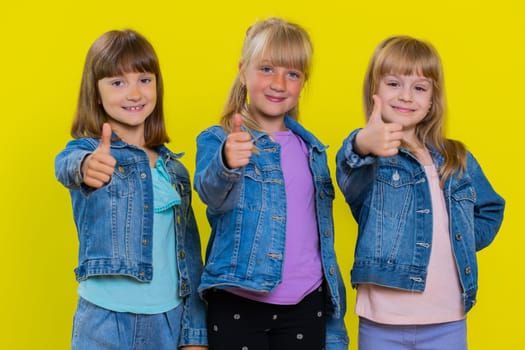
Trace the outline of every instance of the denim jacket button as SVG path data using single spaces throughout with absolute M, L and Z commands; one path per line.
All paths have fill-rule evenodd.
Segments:
M 471 273 L 471 269 L 470 266 L 467 266 L 465 269 L 465 274 L 469 275 Z
M 123 174 L 125 173 L 125 169 L 121 166 L 119 166 L 118 169 L 119 172 Z
M 147 239 L 143 239 L 142 243 L 143 245 L 147 245 L 148 244 L 148 240 Z
M 146 173 L 141 173 L 140 176 L 141 179 L 145 179 L 147 177 Z
M 185 257 L 185 253 L 186 252 L 182 251 L 179 253 L 179 257 L 182 259 L 186 258 Z
M 335 268 L 334 267 L 330 267 L 329 272 L 330 275 L 334 275 L 335 273 Z
M 324 236 L 328 238 L 330 237 L 330 231 L 326 230 L 325 232 L 324 230 Z
M 460 234 L 459 232 L 455 234 L 456 241 L 457 239 L 458 241 L 462 239 L 462 237 L 461 232 Z

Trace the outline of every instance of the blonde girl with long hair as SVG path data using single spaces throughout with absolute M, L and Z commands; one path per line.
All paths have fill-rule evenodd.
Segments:
M 312 45 L 306 31 L 298 25 L 276 18 L 256 22 L 248 29 L 242 49 L 238 72 L 219 125 L 204 130 L 197 138 L 195 189 L 207 207 L 207 216 L 212 230 L 208 244 L 204 271 L 199 289 L 208 302 L 208 335 L 211 349 L 296 350 L 347 349 L 348 341 L 344 323 L 345 307 L 345 291 L 335 256 L 332 210 L 334 190 L 327 164 L 326 147 L 297 121 L 300 94 L 310 75 Z
M 492 188 L 476 160 L 461 142 L 446 138 L 444 134 L 445 102 L 443 69 L 438 53 L 430 43 L 407 36 L 386 38 L 377 48 L 370 61 L 364 84 L 364 101 L 367 125 L 354 131 L 345 139 L 337 155 L 337 182 L 359 226 L 351 278 L 352 285 L 357 288 L 356 313 L 359 317 L 359 350 L 441 349 L 454 350 L 467 350 L 466 324 L 465 317 L 476 301 L 477 275 L 476 252 L 490 244 L 498 232 L 503 219 L 504 201 Z

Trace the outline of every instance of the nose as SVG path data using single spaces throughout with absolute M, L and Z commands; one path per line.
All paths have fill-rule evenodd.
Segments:
M 286 80 L 285 73 L 281 72 L 276 72 L 273 76 L 271 81 L 270 88 L 275 91 L 285 91 L 286 87 Z
M 135 101 L 139 100 L 142 96 L 141 90 L 137 84 L 130 84 L 128 89 L 126 98 L 131 101 Z
M 403 87 L 400 91 L 399 98 L 400 100 L 405 101 L 412 101 L 412 89 L 409 87 Z

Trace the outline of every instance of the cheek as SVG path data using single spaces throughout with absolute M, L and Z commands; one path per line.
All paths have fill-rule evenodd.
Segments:
M 301 94 L 302 88 L 303 87 L 302 83 L 300 84 L 296 84 L 292 85 L 289 89 L 290 95 L 294 96 L 295 98 L 299 98 L 300 94 Z

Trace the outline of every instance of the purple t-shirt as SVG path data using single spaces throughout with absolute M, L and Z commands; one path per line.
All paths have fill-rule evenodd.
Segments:
M 249 291 L 241 289 L 233 289 L 227 290 L 233 293 L 256 301 L 274 304 L 289 305 L 297 304 L 308 294 L 320 286 L 323 278 L 315 204 L 315 196 L 313 180 L 309 165 L 309 155 L 308 150 L 302 139 L 290 131 L 272 133 L 273 139 L 281 145 L 281 166 L 285 182 L 287 217 L 286 228 L 286 240 L 282 281 L 271 293 L 264 293 Z

